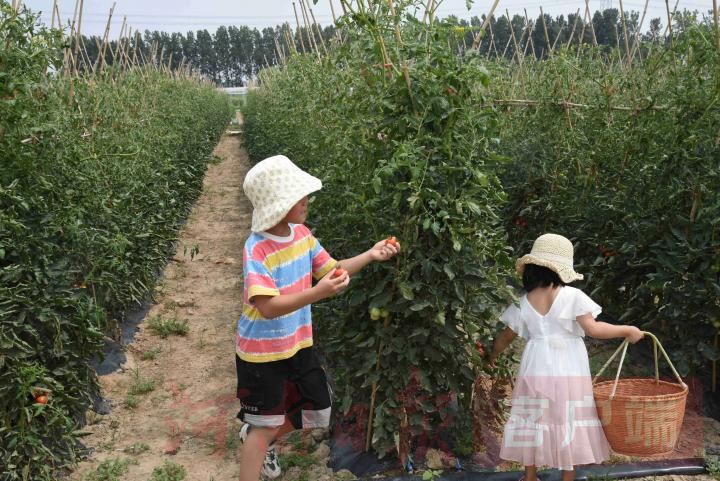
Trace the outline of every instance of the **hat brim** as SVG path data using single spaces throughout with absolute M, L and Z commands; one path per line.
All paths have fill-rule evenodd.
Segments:
M 285 197 L 285 203 L 280 210 L 278 210 L 276 215 L 263 219 L 260 210 L 254 208 L 251 227 L 252 232 L 262 232 L 271 228 L 280 223 L 294 206 L 298 202 L 306 196 L 321 189 L 323 181 L 305 172 L 302 172 L 302 181 L 297 183 L 294 191 Z
M 519 274 L 522 275 L 527 264 L 533 264 L 545 267 L 557 273 L 561 280 L 565 283 L 569 283 L 585 278 L 582 274 L 575 272 L 573 268 L 550 260 L 535 256 L 531 254 L 527 254 L 516 261 L 516 269 Z

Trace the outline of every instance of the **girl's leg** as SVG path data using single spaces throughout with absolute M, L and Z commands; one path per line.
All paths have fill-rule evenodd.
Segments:
M 277 434 L 284 425 L 283 426 L 270 428 L 264 427 L 254 427 L 249 431 L 248 436 L 241 449 L 240 481 L 257 481 L 259 480 L 262 467 L 269 444 L 276 438 Z
M 537 481 L 537 470 L 536 466 L 532 465 L 533 466 L 525 466 L 525 472 L 524 481 Z
M 562 481 L 574 481 L 576 472 L 574 468 L 574 466 L 572 470 L 563 470 L 561 471 L 562 475 Z

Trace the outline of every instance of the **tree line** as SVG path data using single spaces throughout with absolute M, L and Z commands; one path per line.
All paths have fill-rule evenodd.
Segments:
M 126 52 L 142 61 L 162 63 L 172 70 L 190 67 L 221 86 L 243 86 L 264 67 L 278 65 L 290 51 L 305 52 L 337 38 L 335 26 L 303 28 L 294 29 L 287 24 L 259 29 L 246 26 L 221 26 L 213 33 L 205 29 L 183 33 L 145 30 L 143 34 L 137 33 L 125 40 Z M 596 45 L 608 50 L 615 48 L 630 49 L 637 39 L 645 43 L 664 40 L 666 28 L 659 17 L 642 22 L 646 26 L 641 33 L 641 16 L 638 12 L 627 12 L 623 15 L 618 9 L 611 8 L 595 12 L 590 20 L 588 15 L 578 13 L 574 14 L 553 16 L 546 14 L 534 18 L 518 15 L 493 16 L 479 45 L 479 52 L 492 58 L 504 57 L 512 60 L 519 51 L 522 55 L 545 59 L 555 49 L 571 46 Z M 82 68 L 91 68 L 102 60 L 107 65 L 113 64 L 119 41 L 110 41 L 103 50 L 103 38 L 96 36 L 82 36 L 82 41 L 77 47 L 79 53 L 77 61 Z M 447 27 L 457 30 L 458 50 L 470 49 L 485 19 L 484 15 L 480 17 L 474 16 L 468 20 L 451 16 L 442 20 Z M 673 34 L 680 34 L 690 26 L 709 21 L 698 17 L 698 12 L 682 11 L 673 16 Z

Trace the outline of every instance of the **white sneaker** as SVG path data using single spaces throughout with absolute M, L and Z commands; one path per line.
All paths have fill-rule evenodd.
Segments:
M 281 470 L 275 447 L 275 443 L 273 441 L 268 448 L 262 467 L 261 474 L 269 479 L 273 479 L 278 478 L 281 474 Z M 244 444 L 248 436 L 250 428 L 250 424 L 244 423 L 239 432 L 240 442 Z

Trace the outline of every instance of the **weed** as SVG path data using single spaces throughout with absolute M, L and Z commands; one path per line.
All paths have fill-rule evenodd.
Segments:
M 139 400 L 136 396 L 132 395 L 128 395 L 125 399 L 123 403 L 126 407 L 130 409 L 134 409 L 138 406 L 140 401 Z
M 153 348 L 148 350 L 141 353 L 140 358 L 142 360 L 154 360 L 161 351 L 161 349 L 159 348 Z
M 189 331 L 189 326 L 187 321 L 174 318 L 162 318 L 158 316 L 155 316 L 148 321 L 148 327 L 162 338 L 166 338 L 171 335 L 185 336 Z
M 149 393 L 156 388 L 156 380 L 152 379 L 144 378 L 140 375 L 139 369 L 135 369 L 133 375 L 133 380 L 128 390 L 128 395 L 131 396 Z
M 150 448 L 148 444 L 142 443 L 135 443 L 123 449 L 123 453 L 134 455 L 139 455 L 149 450 Z
M 154 468 L 149 481 L 179 481 L 184 480 L 187 474 L 186 469 L 182 466 L 169 461 L 166 461 L 163 466 Z
M 98 466 L 94 472 L 90 473 L 85 476 L 85 481 L 120 481 L 122 477 L 128 470 L 129 464 L 135 464 L 134 460 L 122 459 L 117 458 L 104 461 Z
M 318 462 L 315 457 L 311 455 L 303 455 L 291 453 L 291 454 L 279 455 L 279 461 L 281 468 L 281 470 L 285 471 L 290 468 L 296 466 L 304 470 L 314 465 Z
M 422 480 L 425 481 L 432 481 L 439 477 L 442 473 L 442 471 L 440 470 L 435 470 L 429 469 L 424 472 L 423 471 Z

